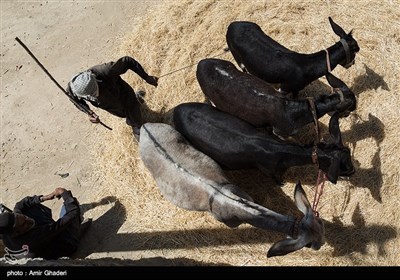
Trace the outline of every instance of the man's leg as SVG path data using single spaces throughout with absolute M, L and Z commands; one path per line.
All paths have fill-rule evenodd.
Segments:
M 127 97 L 126 104 L 126 123 L 132 127 L 133 133 L 136 139 L 139 141 L 140 132 L 140 128 L 143 123 L 140 105 L 133 91 L 132 90 L 132 94 Z

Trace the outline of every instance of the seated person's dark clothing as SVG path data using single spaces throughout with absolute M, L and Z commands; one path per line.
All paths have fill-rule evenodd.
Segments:
M 38 257 L 46 259 L 56 259 L 64 256 L 68 257 L 77 250 L 80 240 L 80 225 L 82 221 L 79 203 L 72 195 L 70 191 L 64 191 L 61 195 L 64 201 L 64 205 L 66 213 L 55 222 L 52 218 L 52 213 L 49 208 L 41 204 L 40 197 L 36 195 L 31 197 L 26 197 L 17 203 L 13 211 L 17 214 L 23 214 L 35 220 L 35 226 L 27 232 L 17 236 L 10 234 L 3 234 L 3 244 L 10 250 L 17 251 L 22 249 L 24 245 L 28 245 L 29 254 L 23 257 L 37 258 Z

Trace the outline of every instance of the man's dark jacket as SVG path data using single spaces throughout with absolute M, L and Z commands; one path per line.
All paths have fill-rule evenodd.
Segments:
M 128 115 L 127 110 L 132 110 L 132 101 L 135 102 L 136 98 L 133 89 L 119 76 L 130 70 L 134 71 L 136 73 L 143 79 L 147 81 L 149 76 L 138 62 L 129 56 L 124 56 L 116 61 L 97 65 L 90 68 L 87 70 L 95 74 L 99 88 L 99 95 L 98 99 L 99 103 L 97 103 L 90 101 L 93 106 L 103 109 L 114 115 L 124 118 Z M 69 83 L 66 90 L 75 101 L 81 104 L 88 109 L 90 108 L 85 101 L 75 96 L 72 92 Z
M 27 196 L 16 204 L 13 211 L 16 213 L 23 214 L 35 220 L 35 226 L 27 232 L 17 237 L 7 234 L 3 234 L 3 242 L 6 247 L 13 251 L 17 251 L 21 250 L 23 245 L 28 245 L 29 253 L 26 257 L 38 257 L 46 259 L 56 259 L 65 256 L 69 256 L 77 250 L 79 244 L 79 240 L 81 217 L 79 202 L 72 195 L 70 191 L 65 191 L 60 195 L 63 199 L 66 212 L 64 216 L 56 221 L 52 220 L 52 213 L 49 208 L 41 204 L 40 200 L 40 196 Z

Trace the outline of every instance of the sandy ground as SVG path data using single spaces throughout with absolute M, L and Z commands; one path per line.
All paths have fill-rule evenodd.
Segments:
M 102 2 L 88 1 L 1 1 L 1 133 L 0 174 L 1 178 L 0 201 L 10 208 L 14 206 L 15 202 L 27 195 L 51 193 L 56 187 L 63 187 L 72 191 L 83 205 L 97 202 L 91 200 L 99 186 L 92 174 L 93 168 L 90 152 L 91 143 L 102 140 L 92 138 L 94 131 L 105 128 L 90 123 L 86 115 L 79 111 L 75 107 L 48 77 L 30 56 L 16 41 L 15 37 L 20 38 L 37 58 L 63 87 L 75 73 L 96 64 L 110 61 L 119 58 L 118 50 L 120 46 L 119 37 L 128 34 L 132 24 L 152 5 L 157 5 L 161 1 L 106 1 Z M 45 203 L 53 209 L 53 215 L 56 220 L 62 201 L 53 200 Z M 97 110 L 98 115 L 106 114 L 106 111 Z M 97 252 L 101 252 L 101 244 L 97 244 Z M 117 252 L 111 257 L 119 257 Z

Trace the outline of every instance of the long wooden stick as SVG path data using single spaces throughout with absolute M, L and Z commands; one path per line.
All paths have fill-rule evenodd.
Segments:
M 3 204 L 1 202 L 0 204 L 0 213 L 2 213 L 6 211 L 10 212 L 10 213 L 14 212 Z
M 72 98 L 70 96 L 66 91 L 53 77 L 47 70 L 33 54 L 21 40 L 17 37 L 15 39 L 28 53 L 35 61 L 48 76 L 58 87 L 64 94 L 68 96 L 68 97 L 72 103 L 83 111 L 88 114 L 90 114 L 89 110 L 88 109 L 77 102 Z M 99 123 L 105 127 L 110 130 L 112 130 L 112 128 L 111 128 L 100 121 Z

